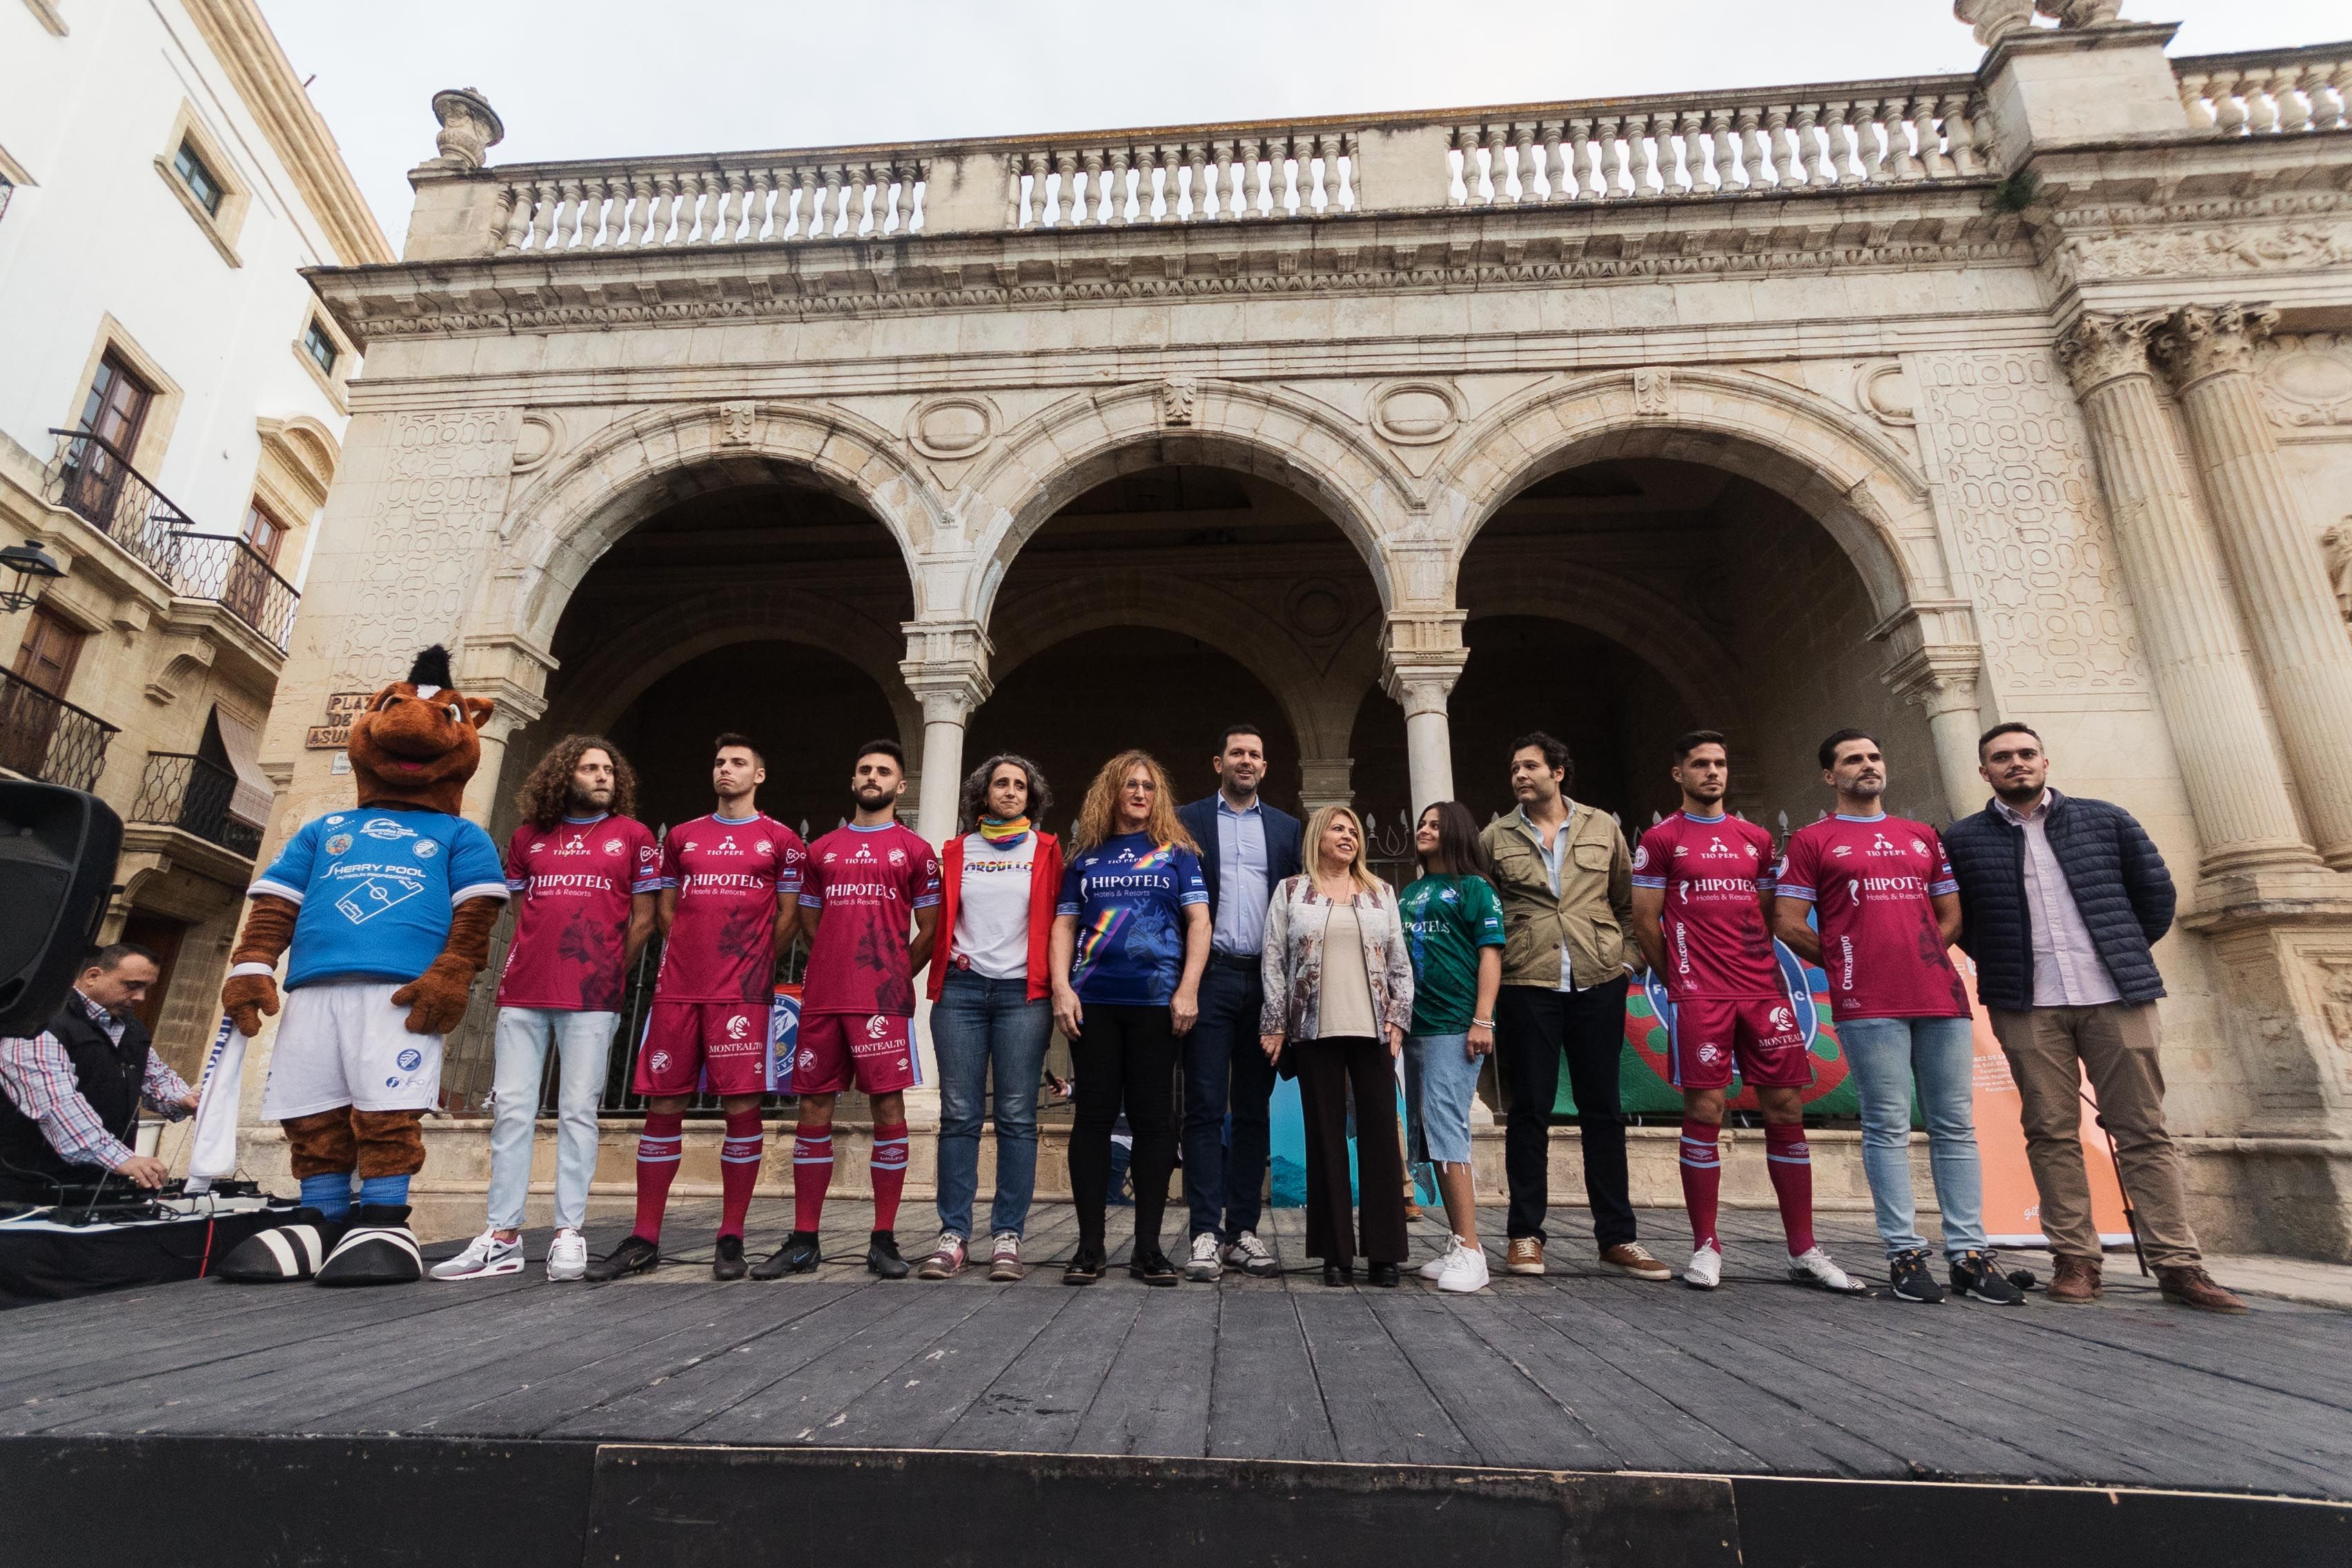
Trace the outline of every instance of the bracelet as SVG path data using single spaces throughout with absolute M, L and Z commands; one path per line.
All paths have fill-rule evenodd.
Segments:
M 1475 1017 L 1470 1021 L 1473 1027 L 1483 1027 L 1490 1029 L 1496 1027 L 1496 1021 L 1490 1017 L 1483 1019 Z

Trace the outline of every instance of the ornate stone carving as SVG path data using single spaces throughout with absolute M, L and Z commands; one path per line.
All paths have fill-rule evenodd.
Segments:
M 1637 415 L 1649 417 L 1671 417 L 1675 410 L 1672 374 L 1664 369 L 1643 368 L 1633 372 L 1634 411 Z
M 1961 562 L 1979 607 L 1985 670 L 2001 695 L 2144 692 L 2147 683 L 2084 432 L 2046 355 L 2031 353 L 1954 353 L 1921 355 L 1912 363 L 1923 392 L 1918 424 L 1932 473 L 1955 525 Z M 2137 353 L 2140 335 L 2120 334 Z M 2095 343 L 2106 343 L 2117 334 L 2094 333 Z
M 1371 425 L 1380 437 L 1394 445 L 1410 447 L 1439 444 L 1453 437 L 1460 423 L 1460 399 L 1454 389 L 1444 382 L 1413 381 L 1392 384 L 1377 389 L 1370 399 Z
M 2339 609 L 2347 623 L 2352 623 L 2352 515 L 2347 515 L 2342 521 L 2325 530 L 2320 538 L 2327 575 Z
M 2279 319 L 2279 311 L 2267 306 L 2231 303 L 2217 306 L 2192 305 L 2180 308 L 2151 339 L 2151 350 L 2177 385 L 2183 387 L 2222 371 L 2252 371 L 2254 343 L 2268 335 Z
M 732 446 L 750 445 L 754 437 L 758 412 L 756 404 L 749 400 L 722 402 L 719 408 L 721 423 L 721 445 Z
M 938 462 L 961 462 L 973 458 L 994 438 L 997 419 L 992 405 L 977 397 L 955 394 L 919 403 L 908 416 L 907 440 L 920 455 Z
M 2200 276 L 2216 271 L 2323 268 L 2352 264 L 2352 234 L 2337 226 L 2306 226 L 2189 231 L 2158 231 L 2106 236 L 2071 235 L 2057 243 L 2056 251 L 2076 278 L 2088 281 L 2125 280 L 2157 276 Z
M 1856 405 L 1884 425 L 1906 428 L 1916 424 L 1915 400 L 1898 363 L 1885 362 L 1864 365 L 1855 374 L 1853 394 Z
M 1164 381 L 1160 390 L 1160 406 L 1161 424 L 1171 426 L 1189 426 L 1194 422 L 1198 391 L 1197 379 L 1188 376 L 1176 376 Z
M 436 142 L 441 164 L 468 170 L 481 167 L 487 149 L 503 140 L 503 123 L 480 91 L 470 87 L 439 91 L 431 99 L 433 110 L 441 124 Z
M 2033 8 L 2041 14 L 2055 19 L 2061 28 L 2076 29 L 2110 26 L 2116 22 L 2121 0 L 2033 0 Z
M 395 416 L 378 519 L 363 531 L 369 542 L 357 600 L 346 620 L 336 673 L 366 682 L 389 677 L 429 642 L 456 640 L 468 588 L 480 577 L 480 563 L 496 520 L 504 512 L 515 440 L 508 410 L 406 413 Z
M 2034 0 L 1955 0 L 1954 12 L 1958 19 L 1971 26 L 1976 42 L 1988 47 L 2010 34 L 2029 28 L 2032 25 Z
M 2310 334 L 2273 338 L 2257 343 L 2257 372 L 2269 417 L 2275 424 L 2296 428 L 2352 424 L 2352 335 Z
M 2148 373 L 2147 338 L 2165 320 L 2164 312 L 2153 311 L 2118 317 L 2085 311 L 2058 341 L 2055 353 L 2079 397 L 2117 376 Z

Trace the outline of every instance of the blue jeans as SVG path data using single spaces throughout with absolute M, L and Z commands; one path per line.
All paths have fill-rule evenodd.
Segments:
M 523 1225 L 546 1051 L 551 1037 L 560 1058 L 554 1221 L 559 1229 L 584 1226 L 587 1197 L 598 1154 L 598 1103 L 605 1083 L 607 1058 L 619 1014 L 507 1007 L 499 1009 L 494 1037 L 494 1077 L 488 1222 L 492 1229 L 520 1228 Z
M 1931 1171 L 1941 1214 L 1944 1251 L 1949 1259 L 1987 1246 L 1983 1228 L 1980 1163 L 1973 1131 L 1972 1099 L 1973 1065 L 1972 1022 L 1967 1018 L 1838 1019 L 1836 1026 L 1862 1098 L 1864 1168 L 1874 1196 L 1876 1224 L 1888 1256 L 1927 1246 L 1917 1229 L 1908 1146 L 1915 1087 L 1930 1142 Z
M 1264 984 L 1257 965 L 1237 969 L 1213 958 L 1200 981 L 1198 1022 L 1181 1042 L 1185 1105 L 1181 1137 L 1190 1235 L 1212 1234 L 1227 1243 L 1259 1225 L 1269 1155 L 1269 1106 L 1277 1074 L 1258 1043 Z M 1231 1111 L 1230 1142 L 1224 1127 Z
M 980 1137 L 992 1070 L 997 1156 L 991 1232 L 1023 1234 L 1034 1193 L 1036 1161 L 1036 1102 L 1052 1020 L 1050 1001 L 1026 999 L 1026 979 L 993 980 L 964 969 L 949 973 L 931 1015 L 931 1034 L 940 1073 L 940 1115 L 937 1165 L 937 1206 L 942 1230 L 968 1239 L 977 1188 Z

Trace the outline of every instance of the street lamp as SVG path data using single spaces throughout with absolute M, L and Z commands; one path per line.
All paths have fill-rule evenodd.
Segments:
M 27 587 L 30 583 L 62 578 L 66 572 L 41 549 L 37 542 L 27 539 L 22 545 L 0 550 L 0 572 L 13 574 L 14 586 L 0 590 L 0 613 L 13 614 L 29 607 L 36 602 L 37 592 Z

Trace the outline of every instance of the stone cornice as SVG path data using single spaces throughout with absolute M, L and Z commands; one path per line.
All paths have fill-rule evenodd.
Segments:
M 1682 203 L 1574 205 L 1352 216 L 1242 228 L 1204 226 L 1029 230 L 1013 234 L 754 244 L 693 249 L 600 250 L 305 271 L 354 339 L 586 330 L 719 320 L 786 321 L 1195 299 L 1464 291 L 1591 280 L 1696 278 L 2032 262 L 2019 218 L 1986 209 L 1987 181 L 1951 181 L 1895 192 L 1790 194 Z
M 339 258 L 347 265 L 390 262 L 394 253 L 357 185 L 333 137 L 253 0 L 186 0 L 186 8 L 205 42 L 268 140 Z

